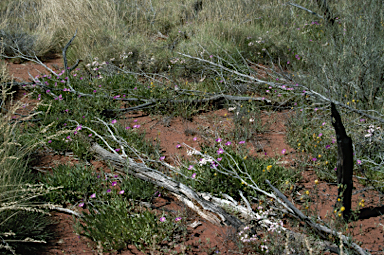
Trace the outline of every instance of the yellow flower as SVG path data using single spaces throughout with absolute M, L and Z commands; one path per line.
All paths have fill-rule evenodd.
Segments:
M 320 154 L 319 153 L 318 158 L 321 158 L 322 155 Z
M 293 186 L 291 186 L 290 189 L 291 191 L 293 188 Z
M 308 209 L 310 207 L 306 206 L 305 209 Z
M 343 205 L 340 209 L 341 212 L 345 211 L 345 207 Z
M 325 164 L 328 164 L 328 161 L 326 161 Z
M 289 181 L 287 179 L 286 184 L 289 184 Z
M 298 143 L 298 146 L 301 146 L 301 143 Z
M 227 113 L 225 113 L 224 116 L 227 116 Z
M 314 181 L 316 186 L 318 184 L 318 180 L 317 180 Z
M 355 100 L 353 98 L 352 102 L 355 103 Z
M 340 213 L 337 215 L 340 217 L 343 215 Z
M 366 201 L 363 199 L 362 198 L 361 203 L 364 203 Z
M 342 200 L 339 198 L 336 200 L 339 202 Z
M 261 170 L 264 172 L 265 172 L 265 169 Z
M 218 173 L 214 173 L 214 176 L 218 175 L 216 174 Z
M 309 191 L 308 190 L 305 192 L 307 196 L 308 194 L 309 196 Z
M 246 160 L 247 158 L 247 156 L 243 156 L 245 157 L 242 159 Z
M 334 214 L 335 213 L 338 211 L 334 210 Z
M 267 167 L 267 171 L 270 171 L 272 167 L 272 165 L 268 165 Z
M 301 151 L 304 152 L 304 149 Z

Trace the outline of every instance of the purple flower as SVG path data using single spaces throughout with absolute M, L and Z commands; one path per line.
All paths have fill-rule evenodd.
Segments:
M 47 91 L 46 89 L 46 93 L 49 93 L 50 92 L 49 88 Z
M 120 150 L 120 148 L 115 149 L 116 152 L 119 152 Z
M 244 141 L 240 141 L 239 144 L 244 144 L 246 142 Z
M 90 137 L 93 135 L 91 134 L 87 135 Z
M 160 158 L 161 161 L 165 159 L 165 156 L 163 156 L 161 157 Z
M 229 141 L 226 143 L 224 144 L 228 146 L 231 145 L 231 142 Z
M 53 140 L 49 140 L 48 143 L 51 143 L 52 141 Z
M 94 93 L 98 92 L 96 91 L 98 90 L 93 90 Z
M 83 207 L 84 206 L 84 202 L 81 202 L 79 205 L 79 207 Z
M 95 198 L 96 196 L 96 194 L 94 193 L 89 197 L 91 198 Z
M 224 154 L 224 151 L 221 147 L 217 152 L 218 155 L 222 154 L 223 152 Z
M 175 218 L 175 220 L 176 222 L 181 220 L 183 218 L 180 217 L 179 217 Z
M 217 142 L 221 142 L 223 140 L 221 138 L 217 138 L 216 141 Z
M 111 189 L 109 189 L 105 192 L 110 193 L 111 191 Z
M 361 160 L 357 160 L 357 164 L 360 165 L 362 164 Z
M 196 175 L 196 173 L 193 173 L 192 176 L 193 179 L 195 179 Z
M 117 184 L 118 183 L 114 181 L 113 183 L 112 181 L 112 186 L 116 186 Z
M 111 123 L 114 124 L 117 122 L 115 118 L 114 121 L 113 119 Z
M 218 160 L 216 161 L 221 161 L 223 159 L 220 157 L 216 159 Z
M 288 61 L 287 64 L 290 64 L 290 61 Z
M 317 136 L 320 137 L 324 134 L 321 133 Z
M 197 141 L 197 137 L 195 137 L 194 136 L 193 141 Z
M 318 159 L 316 158 L 312 158 L 312 162 L 313 160 L 314 162 Z
M 118 192 L 120 193 L 118 194 L 124 194 L 124 190 L 122 190 Z
M 176 148 L 181 148 L 181 146 L 182 145 L 178 144 L 177 143 Z
M 167 219 L 165 217 L 161 217 L 160 220 L 162 222 L 163 222 Z
M 326 149 L 329 149 L 331 146 L 330 145 L 326 145 Z
M 193 169 L 193 165 L 189 165 L 188 170 L 192 170 Z
M 280 152 L 283 154 L 287 153 L 286 152 L 286 149 L 284 149 Z

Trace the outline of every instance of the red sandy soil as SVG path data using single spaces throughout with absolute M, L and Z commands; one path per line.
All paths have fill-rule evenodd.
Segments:
M 232 113 L 223 109 L 195 116 L 192 121 L 187 121 L 180 118 L 173 118 L 165 121 L 163 116 L 146 116 L 140 113 L 124 116 L 129 118 L 120 124 L 133 123 L 134 118 L 142 129 L 146 131 L 146 136 L 149 141 L 159 140 L 163 154 L 168 162 L 174 165 L 175 157 L 188 157 L 185 148 L 177 149 L 176 145 L 183 142 L 195 148 L 199 144 L 191 139 L 196 136 L 201 142 L 207 133 L 224 128 L 233 128 Z M 209 249 L 213 252 L 217 251 L 221 254 L 243 254 L 237 247 L 233 241 L 236 234 L 233 229 L 222 226 L 216 226 L 206 221 L 188 209 L 173 197 L 156 197 L 154 205 L 176 211 L 183 211 L 188 215 L 187 225 L 197 221 L 202 223 L 195 228 L 188 227 L 188 233 L 186 239 L 175 250 L 182 253 L 186 245 L 192 245 L 192 249 L 185 252 L 187 254 L 212 254 Z M 97 245 L 90 240 L 79 236 L 74 232 L 72 216 L 63 213 L 53 212 L 51 217 L 57 222 L 49 227 L 55 234 L 55 238 L 49 241 L 39 254 L 102 254 L 97 251 Z M 297 154 L 285 143 L 285 134 L 284 119 L 289 112 L 275 112 L 270 116 L 264 115 L 263 121 L 279 120 L 272 123 L 270 131 L 257 136 L 254 140 L 258 141 L 263 150 L 254 149 L 253 146 L 249 146 L 252 155 L 263 157 L 275 157 L 284 148 L 288 152 L 280 159 L 286 167 L 291 167 Z M 315 209 L 322 220 L 332 214 L 334 202 L 337 197 L 337 186 L 321 181 L 315 186 L 314 181 L 318 179 L 314 172 L 308 169 L 304 171 L 302 181 L 296 185 L 302 188 L 298 191 L 302 194 L 307 190 L 312 194 L 318 194 L 315 202 L 308 210 Z M 369 250 L 373 254 L 384 254 L 384 216 L 355 221 L 350 224 L 348 231 L 353 236 L 355 241 L 360 241 L 362 247 Z M 47 73 L 44 68 L 36 64 L 28 62 L 21 64 L 8 63 L 8 71 L 16 81 L 29 81 L 28 71 L 33 77 L 41 73 Z M 353 207 L 354 209 L 363 197 L 366 207 L 382 206 L 381 195 L 374 191 L 367 189 L 360 185 L 355 178 L 354 183 Z M 36 166 L 42 169 L 48 169 L 59 164 L 77 164 L 78 160 L 70 155 L 54 155 L 48 151 L 40 151 L 40 163 Z M 61 59 L 54 59 L 45 62 L 49 67 L 58 68 L 63 66 Z M 133 246 L 129 246 L 127 250 L 122 251 L 121 254 L 143 254 Z M 26 104 L 25 111 L 31 110 L 34 100 L 25 98 L 22 103 Z M 91 164 L 97 169 L 103 166 L 103 170 L 108 169 L 102 162 L 92 161 Z M 25 91 L 21 90 L 16 96 L 15 100 L 20 100 Z M 154 251 L 147 254 L 160 254 Z

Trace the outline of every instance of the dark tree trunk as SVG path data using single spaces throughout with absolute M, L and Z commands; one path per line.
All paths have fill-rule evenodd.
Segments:
M 351 203 L 353 183 L 352 179 L 353 171 L 353 152 L 352 139 L 347 135 L 344 127 L 342 123 L 341 118 L 334 104 L 335 103 L 331 103 L 331 108 L 332 124 L 335 130 L 336 134 L 338 149 L 337 175 L 338 187 L 338 196 L 342 201 L 342 205 L 346 208 L 342 213 L 344 218 L 349 218 L 351 211 Z
M 335 20 L 336 20 L 331 11 L 328 5 L 326 0 L 316 0 L 317 3 L 320 9 L 324 11 L 324 19 L 332 25 L 334 24 Z

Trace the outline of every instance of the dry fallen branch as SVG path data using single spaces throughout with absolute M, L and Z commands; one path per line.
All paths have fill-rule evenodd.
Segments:
M 359 246 L 355 243 L 351 242 L 347 237 L 335 231 L 314 222 L 308 217 L 306 216 L 289 201 L 284 195 L 267 180 L 266 181 L 266 182 L 274 191 L 285 203 L 295 214 L 297 216 L 308 225 L 322 236 L 325 237 L 324 233 L 329 235 L 330 234 L 337 238 L 339 238 L 340 235 L 342 240 L 345 245 L 349 246 L 359 253 L 358 254 L 364 255 L 371 254 L 367 251 L 365 251 Z
M 284 85 L 286 86 L 290 86 L 293 84 L 287 84 L 271 82 L 262 80 L 257 78 L 250 75 L 245 74 L 236 70 L 233 70 L 222 65 L 205 59 L 178 52 L 179 55 L 202 62 L 223 70 L 227 72 L 238 76 L 257 83 L 258 84 L 263 84 L 268 85 L 274 88 L 280 88 Z M 331 99 L 317 92 L 310 89 L 303 85 L 299 84 L 296 88 L 301 88 L 305 90 L 305 94 L 326 103 L 330 103 L 332 102 L 336 105 L 341 107 L 347 109 L 352 112 L 357 113 L 368 118 L 384 123 L 384 116 L 376 111 L 370 111 L 376 113 L 379 117 L 374 116 L 365 112 L 369 112 L 367 111 L 358 110 L 344 104 L 333 99 Z
M 120 156 L 112 153 L 106 150 L 97 144 L 93 144 L 91 150 L 106 161 L 110 161 L 111 164 L 120 169 L 126 168 L 128 173 L 140 179 L 145 180 L 154 184 L 165 188 L 170 191 L 179 199 L 201 216 L 214 224 L 219 225 L 223 222 L 224 224 L 233 226 L 237 229 L 243 225 L 243 223 L 235 217 L 227 213 L 221 208 L 202 198 L 200 194 L 197 193 L 187 186 L 181 183 L 175 181 L 171 178 L 156 170 L 148 168 L 141 163 L 137 163 L 131 159 L 126 160 Z

